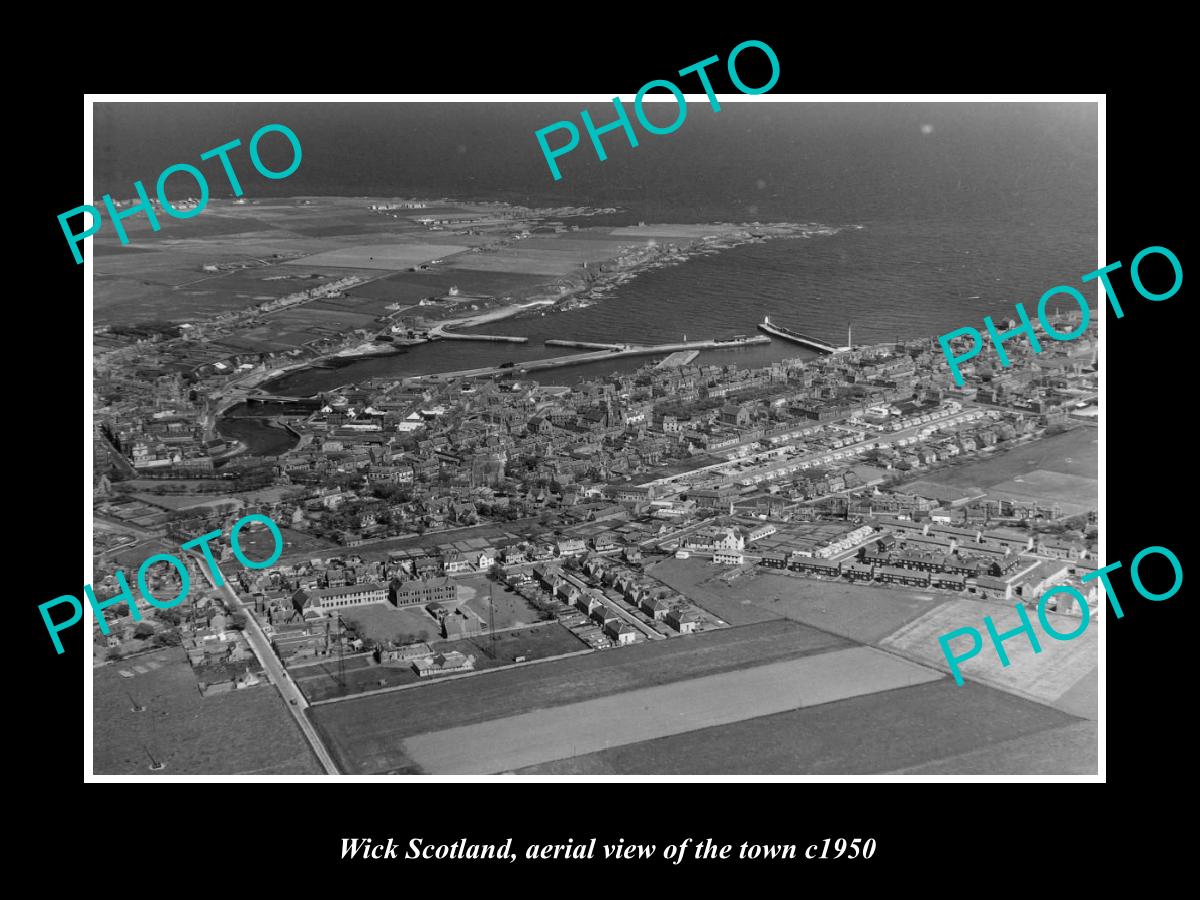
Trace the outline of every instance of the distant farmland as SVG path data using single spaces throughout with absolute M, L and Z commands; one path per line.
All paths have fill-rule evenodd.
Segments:
M 406 737 L 632 690 L 782 660 L 793 659 L 824 650 L 849 646 L 846 640 L 784 620 L 734 629 L 723 629 L 677 639 L 636 644 L 530 666 L 499 671 L 387 694 L 312 707 L 308 712 L 346 774 L 370 774 L 413 766 L 403 746 Z
M 412 737 L 404 741 L 407 755 L 425 772 L 436 774 L 489 774 L 667 735 L 689 733 L 699 729 L 941 679 L 941 674 L 870 648 L 852 647 L 647 688 Z
M 1013 759 L 1019 753 L 1020 765 L 1004 770 L 1019 774 L 1096 774 L 1097 746 L 1094 726 L 1059 711 L 975 683 L 958 688 L 950 678 L 935 681 L 625 745 L 522 768 L 516 774 L 605 775 L 633 773 L 675 775 L 734 774 L 877 774 L 905 769 L 945 774 L 996 773 L 990 762 L 981 767 L 974 757 Z

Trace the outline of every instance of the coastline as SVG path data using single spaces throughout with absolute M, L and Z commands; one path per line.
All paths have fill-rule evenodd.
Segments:
M 713 255 L 742 245 L 784 238 L 808 238 L 816 235 L 831 236 L 847 228 L 862 229 L 861 225 L 837 226 L 814 223 L 714 223 L 709 226 L 715 233 L 687 239 L 686 243 L 656 239 L 652 226 L 647 227 L 648 244 L 631 257 L 621 256 L 599 263 L 584 275 L 547 283 L 541 293 L 524 302 L 504 304 L 467 316 L 453 317 L 430 323 L 429 333 L 450 328 L 466 329 L 529 314 L 566 311 L 591 306 L 622 285 L 648 271 L 681 264 L 701 255 Z M 380 348 L 380 342 L 367 341 L 356 345 L 273 370 L 271 376 L 256 385 L 261 390 L 270 391 L 286 376 L 314 367 L 337 368 L 367 357 L 383 357 L 404 352 L 398 347 Z M 435 339 L 414 340 L 404 346 L 417 346 Z M 429 372 L 424 376 L 435 376 L 443 373 Z

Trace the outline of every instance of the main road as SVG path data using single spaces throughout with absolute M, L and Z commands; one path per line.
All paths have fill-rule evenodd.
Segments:
M 269 640 L 253 613 L 245 606 L 237 593 L 232 589 L 228 578 L 223 576 L 223 584 L 221 588 L 232 609 L 242 612 L 247 622 L 245 634 L 260 663 L 282 696 L 287 707 L 326 773 L 332 775 L 340 774 L 337 766 L 304 712 L 309 705 L 307 700 L 285 669 L 272 649 Z M 214 589 L 218 589 L 202 556 L 198 553 L 191 552 L 198 566 Z

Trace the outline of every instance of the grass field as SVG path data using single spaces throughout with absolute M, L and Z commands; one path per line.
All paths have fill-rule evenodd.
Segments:
M 991 495 L 1053 500 L 1075 508 L 1092 509 L 1097 505 L 1098 463 L 1098 438 L 1096 428 L 1082 427 L 993 455 L 988 458 L 938 470 L 927 474 L 924 481 L 961 488 L 974 487 Z
M 492 774 L 570 756 L 786 711 L 941 679 L 939 674 L 870 648 L 855 647 L 652 687 L 412 737 L 404 741 L 407 755 L 428 774 Z
M 241 508 L 245 503 L 239 498 L 226 495 L 174 494 L 162 494 L 144 493 L 129 495 L 136 499 L 169 510 L 191 509 L 204 506 L 213 507 L 227 503 L 231 504 L 232 508 Z
M 178 555 L 179 549 L 178 545 L 172 546 L 166 541 L 151 539 L 115 551 L 109 558 L 104 571 L 98 573 L 100 578 L 112 573 L 113 569 L 122 569 L 126 574 L 126 578 L 136 592 L 133 579 L 139 566 L 149 557 L 161 553 L 173 553 Z
M 287 263 L 287 265 L 311 265 L 363 269 L 391 269 L 396 270 L 460 253 L 469 248 L 467 244 L 406 242 L 402 243 L 385 243 L 361 244 L 333 249 Z
M 737 597 L 794 620 L 866 643 L 876 643 L 901 626 L 926 613 L 946 600 L 947 595 L 859 584 L 816 580 L 812 578 L 779 574 L 757 567 L 753 575 L 741 577 L 729 588 Z
M 355 694 L 387 687 L 416 683 L 421 679 L 409 664 L 375 665 L 371 659 L 361 658 L 346 662 L 345 673 L 340 673 L 337 659 L 333 658 L 292 671 L 294 679 L 310 703 Z
M 1096 722 L 1078 722 L 1006 741 L 925 764 L 913 766 L 898 773 L 908 775 L 1017 775 L 1040 774 L 1071 775 L 1095 775 L 1098 770 L 1097 761 L 1098 734 Z
M 275 688 L 267 684 L 202 699 L 182 648 L 174 648 L 138 658 L 163 663 L 160 667 L 131 678 L 120 677 L 118 669 L 130 666 L 106 666 L 94 670 L 93 763 L 96 774 L 150 775 L 150 754 L 167 765 L 158 774 L 321 774 L 321 770 Z M 146 710 L 134 713 L 130 696 Z
M 494 646 L 486 634 L 477 635 L 472 638 L 438 645 L 438 649 L 449 649 L 476 656 L 476 668 L 508 664 L 516 661 L 516 657 L 523 656 L 528 660 L 535 660 L 588 649 L 588 645 L 578 638 L 563 626 L 556 623 L 547 624 L 497 633 Z
M 586 240 L 556 247 L 553 235 L 539 239 L 549 250 L 515 244 L 496 253 L 468 253 L 470 248 L 496 240 L 497 233 L 472 235 L 430 232 L 414 219 L 434 213 L 419 210 L 398 212 L 398 218 L 369 211 L 363 198 L 313 198 L 306 206 L 296 197 L 237 206 L 212 199 L 203 215 L 183 221 L 160 215 L 161 230 L 154 233 L 143 215 L 124 221 L 132 243 L 121 247 L 110 229 L 104 229 L 92 240 L 97 254 L 95 297 L 97 323 L 127 324 L 145 320 L 192 321 L 236 309 L 353 272 L 395 272 L 395 276 L 350 292 L 367 303 L 346 310 L 375 316 L 392 300 L 417 302 L 422 296 L 443 293 L 453 283 L 465 294 L 521 297 L 565 272 L 579 268 L 582 261 L 602 258 L 624 241 L 601 234 L 594 247 Z M 203 273 L 204 263 L 252 262 L 256 268 L 229 273 Z M 401 271 L 438 257 L 447 262 L 424 274 Z M 272 275 L 320 273 L 321 279 L 265 280 Z M 488 210 L 464 209 L 448 215 L 490 215 Z M 503 233 L 513 222 L 498 223 Z
M 756 604 L 754 598 L 742 595 L 742 578 L 735 581 L 732 586 L 722 581 L 719 576 L 726 571 L 726 567 L 713 566 L 709 561 L 697 558 L 681 559 L 669 558 L 649 568 L 648 573 L 689 598 L 730 625 L 745 625 L 784 617 L 784 612 L 770 608 L 771 604 Z
M 521 596 L 502 587 L 496 586 L 491 589 L 491 601 L 494 605 L 494 628 L 505 629 L 518 625 L 539 622 L 538 612 Z M 459 598 L 466 600 L 465 604 L 482 622 L 489 623 L 489 592 L 486 584 L 481 585 L 476 582 L 485 580 L 481 579 L 461 579 L 468 584 L 459 583 Z
M 378 666 L 370 656 L 346 659 L 344 672 L 340 671 L 336 658 L 295 668 L 289 670 L 309 701 L 313 702 L 423 681 L 408 663 L 395 663 Z M 497 634 L 494 659 L 490 654 L 491 646 L 486 636 L 450 641 L 439 641 L 434 637 L 423 637 L 437 652 L 457 651 L 475 657 L 475 668 L 479 670 L 514 663 L 518 655 L 533 660 L 584 650 L 588 647 L 560 624 L 549 624 Z
M 393 641 L 406 634 L 417 640 L 436 641 L 440 636 L 439 624 L 421 608 L 399 608 L 386 604 L 375 603 L 350 608 L 341 613 L 343 620 L 353 623 L 360 636 L 369 637 L 378 642 Z
M 465 254 L 448 261 L 447 266 L 454 271 L 490 272 L 530 274 L 547 276 L 546 281 L 552 281 L 555 276 L 560 276 L 581 269 L 581 263 L 564 253 L 551 251 L 505 251 L 495 254 Z
M 846 640 L 784 620 L 736 629 L 723 629 L 669 641 L 646 642 L 541 664 L 429 685 L 410 690 L 312 707 L 309 714 L 345 773 L 365 774 L 410 768 L 413 764 L 404 751 L 403 739 L 411 735 L 451 728 L 627 691 L 802 656 L 816 652 L 848 646 Z
M 428 271 L 399 273 L 349 290 L 352 296 L 401 298 L 409 297 L 417 301 L 420 297 L 447 293 L 451 286 L 457 286 L 462 294 L 482 293 L 499 296 L 521 291 L 546 283 L 547 279 L 541 275 L 517 272 L 507 273 L 481 272 L 459 268 L 450 269 L 439 267 Z
M 1095 774 L 1097 770 L 1097 743 L 1088 737 L 1088 725 L 1059 711 L 975 683 L 958 688 L 950 678 L 945 679 L 632 744 L 522 769 L 517 774 L 603 775 L 622 774 L 873 774 L 933 765 L 928 771 L 965 774 L 981 768 L 967 754 L 978 752 L 1019 762 L 1024 774 Z
M 1078 515 L 1098 507 L 1098 480 L 1094 477 L 1086 477 L 1038 469 L 988 487 L 988 494 L 993 497 L 1060 503 L 1066 515 Z
M 622 249 L 642 243 L 625 239 L 608 238 L 578 239 L 556 236 L 544 236 L 523 240 L 519 246 L 526 250 L 569 253 L 578 260 L 587 260 L 591 262 L 598 262 L 618 256 Z

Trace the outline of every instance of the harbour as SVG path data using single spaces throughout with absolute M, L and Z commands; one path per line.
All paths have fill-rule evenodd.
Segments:
M 617 348 L 575 354 L 568 356 L 529 360 L 518 363 L 506 362 L 501 364 L 427 375 L 412 376 L 408 380 L 413 383 L 432 381 L 436 382 L 454 378 L 477 377 L 508 373 L 524 374 L 529 372 L 616 358 L 664 353 L 699 351 L 705 349 L 733 349 L 770 343 L 770 338 L 764 335 L 746 338 L 732 338 L 653 345 L 623 345 Z

